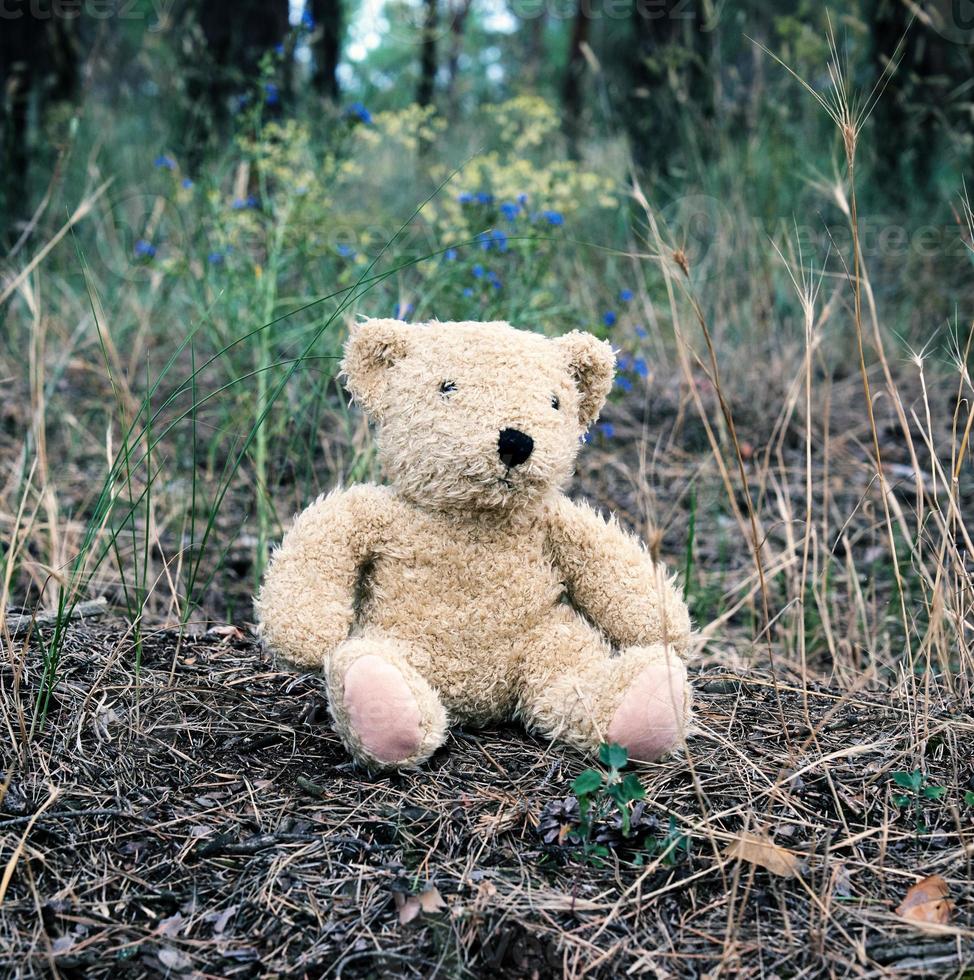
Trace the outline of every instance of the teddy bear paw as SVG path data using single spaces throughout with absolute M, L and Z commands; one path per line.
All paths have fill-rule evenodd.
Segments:
M 379 763 L 390 765 L 404 762 L 416 756 L 423 744 L 424 734 L 421 710 L 416 698 L 402 674 L 394 665 L 375 655 L 365 655 L 354 661 L 345 673 L 343 702 L 352 731 L 367 755 Z
M 613 716 L 607 732 L 608 742 L 620 744 L 628 749 L 631 758 L 642 761 L 655 761 L 679 745 L 684 735 L 686 716 L 686 670 L 681 661 L 672 660 L 646 666 L 636 677 L 625 693 Z

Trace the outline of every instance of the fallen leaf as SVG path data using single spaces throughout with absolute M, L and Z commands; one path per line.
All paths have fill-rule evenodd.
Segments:
M 430 914 L 448 907 L 435 887 L 430 887 L 418 895 L 405 895 L 398 892 L 394 893 L 394 899 L 398 912 L 400 924 L 406 924 L 414 919 L 421 912 Z
M 783 877 L 794 877 L 798 872 L 798 858 L 793 852 L 776 844 L 763 832 L 750 832 L 744 831 L 724 850 L 724 857 L 730 860 L 740 860 L 763 868 L 775 875 Z
M 949 898 L 949 887 L 946 881 L 937 874 L 923 879 L 912 886 L 907 892 L 903 900 L 896 910 L 896 914 L 909 921 L 921 923 L 948 924 L 953 906 Z
M 422 911 L 426 913 L 432 913 L 447 908 L 447 905 L 438 891 L 435 887 L 430 887 L 418 896 L 418 898 Z

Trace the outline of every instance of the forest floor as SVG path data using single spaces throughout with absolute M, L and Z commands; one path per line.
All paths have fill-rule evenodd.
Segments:
M 638 768 L 648 801 L 628 840 L 607 816 L 594 829 L 608 856 L 594 860 L 558 826 L 572 816 L 571 781 L 589 763 L 578 755 L 510 728 L 454 733 L 429 764 L 414 772 L 373 776 L 352 764 L 329 727 L 322 680 L 279 670 L 248 634 L 231 626 L 193 637 L 162 629 L 143 637 L 139 672 L 126 626 L 110 620 L 71 626 L 45 726 L 27 738 L 43 661 L 38 643 L 31 642 L 19 666 L 0 665 L 5 771 L 0 786 L 0 974 L 13 977 L 496 976 L 970 976 L 974 966 L 974 828 L 964 792 L 974 788 L 974 719 L 941 690 L 921 707 L 874 693 L 830 690 L 793 676 L 705 667 L 695 674 L 697 720 L 684 757 Z M 954 907 L 949 924 L 919 926 L 894 912 L 912 885 L 933 874 L 943 877 Z M 894 773 L 910 770 L 919 738 L 927 744 L 924 783 L 904 801 Z

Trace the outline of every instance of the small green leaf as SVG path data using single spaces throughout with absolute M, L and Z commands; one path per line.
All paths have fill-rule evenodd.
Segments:
M 634 773 L 628 773 L 624 778 L 621 784 L 621 794 L 624 801 L 629 802 L 640 800 L 646 798 L 646 790 Z
M 628 753 L 627 749 L 617 743 L 607 744 L 603 743 L 600 747 L 599 752 L 600 761 L 605 765 L 610 768 L 618 770 L 623 768 L 627 765 L 628 759 Z
M 974 792 L 970 791 L 966 791 L 964 795 L 964 800 L 965 804 L 969 806 L 974 807 Z
M 923 794 L 927 799 L 939 800 L 947 793 L 947 787 L 941 786 L 928 786 L 923 789 Z
M 910 801 L 909 797 L 903 795 L 895 794 L 892 799 L 895 805 L 902 808 L 908 805 Z
M 922 779 L 918 769 L 912 773 L 904 771 L 899 771 L 892 773 L 892 779 L 896 785 L 902 788 L 914 790 L 919 788 Z
M 594 792 L 601 786 L 602 780 L 602 774 L 593 769 L 589 769 L 582 772 L 574 781 L 572 785 L 572 789 L 576 796 L 588 795 Z

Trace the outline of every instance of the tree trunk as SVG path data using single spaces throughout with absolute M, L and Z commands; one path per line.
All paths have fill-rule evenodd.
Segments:
M 334 102 L 338 101 L 340 94 L 338 71 L 341 55 L 343 28 L 343 13 L 341 0 L 311 0 L 311 9 L 315 24 L 315 36 L 313 45 L 315 64 L 313 79 L 316 90 L 324 97 Z
M 572 27 L 566 68 L 563 83 L 563 126 L 568 143 L 569 154 L 577 158 L 579 141 L 582 134 L 582 117 L 584 110 L 584 97 L 583 82 L 586 71 L 586 60 L 583 47 L 588 43 L 591 21 L 591 0 L 577 0 L 576 11 Z
M 634 162 L 639 169 L 645 170 L 654 164 L 665 166 L 668 146 L 674 142 L 672 128 L 675 121 L 675 97 L 669 82 L 669 48 L 679 36 L 678 29 L 682 22 L 676 15 L 682 5 L 679 0 L 665 0 L 651 4 L 641 0 L 636 0 L 631 21 L 632 39 L 631 82 L 627 123 Z
M 420 75 L 417 91 L 416 102 L 422 106 L 432 105 L 434 93 L 437 68 L 437 36 L 438 7 L 437 0 L 424 0 L 424 18 L 421 44 Z
M 447 105 L 448 118 L 455 120 L 459 114 L 457 83 L 459 71 L 459 63 L 463 48 L 463 40 L 467 17 L 470 11 L 472 0 L 453 0 L 450 24 L 450 46 L 448 58 Z
M 0 235 L 31 208 L 29 173 L 32 157 L 30 123 L 33 110 L 38 125 L 42 125 L 44 110 L 49 103 L 75 100 L 78 87 L 78 17 L 51 17 L 40 21 L 26 14 L 0 22 Z M 41 171 L 48 164 L 43 147 L 37 150 Z
M 233 98 L 264 97 L 255 91 L 261 58 L 284 42 L 290 29 L 288 0 L 183 0 L 182 17 L 188 31 L 196 30 L 198 43 L 187 47 L 187 91 L 193 114 L 186 127 L 186 143 L 191 167 L 197 166 L 201 160 L 205 144 L 221 139 L 228 122 Z
M 541 5 L 524 30 L 527 38 L 525 63 L 526 69 L 526 77 L 530 85 L 537 87 L 542 79 L 542 71 L 544 63 L 544 36 L 547 19 L 547 7 Z

